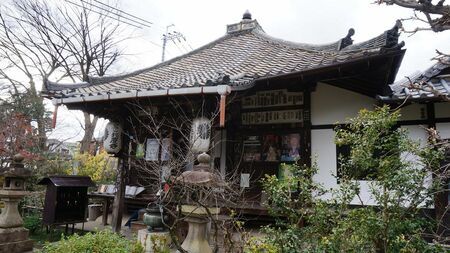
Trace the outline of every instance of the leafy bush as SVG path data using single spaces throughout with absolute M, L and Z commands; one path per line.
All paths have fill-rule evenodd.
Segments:
M 150 240 L 151 238 L 152 249 L 154 253 L 170 253 L 170 248 L 166 245 L 168 245 L 167 241 L 167 237 L 154 235 L 155 236 L 151 236 Z
M 352 119 L 350 125 L 344 129 L 338 129 L 336 135 L 337 145 L 350 145 L 350 156 L 343 160 L 339 180 L 339 185 L 336 189 L 325 190 L 311 178 L 317 171 L 316 166 L 309 167 L 291 166 L 292 176 L 284 179 L 268 176 L 263 181 L 264 189 L 268 196 L 270 211 L 277 220 L 276 224 L 265 228 L 267 236 L 254 245 L 250 244 L 247 252 L 273 252 L 274 247 L 279 252 L 447 252 L 438 246 L 426 243 L 422 235 L 436 227 L 436 222 L 429 218 L 421 217 L 421 208 L 431 206 L 434 193 L 442 182 L 434 181 L 430 185 L 424 184 L 431 173 L 436 173 L 443 154 L 441 149 L 430 146 L 422 146 L 417 142 L 410 140 L 403 129 L 395 129 L 399 116 L 398 112 L 390 112 L 388 106 L 371 111 L 362 110 L 356 118 Z M 355 170 L 374 172 L 372 176 L 375 180 L 368 183 L 371 195 L 376 206 L 368 205 L 361 200 L 359 183 L 354 178 Z M 360 207 L 352 209 L 349 205 L 353 199 L 360 200 Z M 404 159 L 405 155 L 414 157 L 414 161 Z M 326 194 L 327 198 L 322 198 Z
M 245 253 L 274 253 L 283 252 L 277 248 L 272 244 L 267 242 L 264 238 L 260 239 L 256 238 L 250 238 L 246 245 Z
M 46 244 L 40 252 L 43 253 L 62 253 L 60 252 L 69 253 L 143 253 L 143 248 L 138 241 L 133 242 L 123 237 L 108 230 L 104 230 L 96 233 L 88 233 L 82 236 L 75 234 L 61 240 L 55 243 L 50 244 Z
M 76 154 L 75 159 L 79 164 L 77 175 L 90 176 L 92 180 L 98 183 L 103 183 L 112 182 L 115 180 L 117 172 L 114 167 L 113 161 L 105 151 L 104 151 L 96 155 L 92 155 L 88 153 Z
M 40 230 L 41 226 L 41 219 L 40 215 L 36 214 L 30 214 L 32 215 L 25 216 L 23 219 L 23 223 L 25 228 L 28 229 L 31 234 L 33 234 Z

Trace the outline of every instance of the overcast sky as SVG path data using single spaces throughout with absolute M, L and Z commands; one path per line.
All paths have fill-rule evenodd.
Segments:
M 133 15 L 137 16 L 153 23 L 151 28 L 138 29 L 131 27 L 125 27 L 126 31 L 132 32 L 133 38 L 128 40 L 122 45 L 123 49 L 127 54 L 116 68 L 116 73 L 123 73 L 154 65 L 161 60 L 161 42 L 162 35 L 168 25 L 175 24 L 170 29 L 183 33 L 189 43 L 167 44 L 166 59 L 177 56 L 188 51 L 190 44 L 194 49 L 225 35 L 226 25 L 239 22 L 244 12 L 249 10 L 253 18 L 257 20 L 267 34 L 278 38 L 295 42 L 323 44 L 336 41 L 344 37 L 347 33 L 349 28 L 354 28 L 356 32 L 352 39 L 357 43 L 372 38 L 393 27 L 397 19 L 410 17 L 413 13 L 409 10 L 393 6 L 383 6 L 372 4 L 373 0 L 280 0 L 276 1 L 256 0 L 231 0 L 223 1 L 201 0 L 161 0 L 157 1 L 141 0 L 122 0 L 119 4 L 119 8 Z M 402 34 L 400 40 L 405 41 L 407 50 L 397 77 L 398 80 L 417 70 L 423 70 L 432 64 L 431 58 L 435 55 L 436 49 L 446 52 L 450 52 L 450 31 L 438 34 L 429 32 L 420 32 L 414 35 Z M 80 112 L 69 112 L 64 108 L 60 108 L 58 118 L 57 130 L 49 137 L 62 138 L 74 137 L 69 141 L 76 141 L 81 139 L 82 133 L 79 123 L 73 118 L 81 116 Z M 97 135 L 103 131 L 104 122 L 100 122 L 96 131 Z M 406 28 L 413 28 L 422 24 L 412 23 L 405 23 Z

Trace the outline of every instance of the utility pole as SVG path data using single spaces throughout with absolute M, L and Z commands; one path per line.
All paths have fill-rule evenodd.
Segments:
M 180 38 L 186 41 L 186 39 L 182 33 L 175 31 L 174 31 L 171 33 L 168 32 L 169 28 L 176 25 L 172 24 L 166 27 L 166 32 L 167 33 L 163 34 L 162 41 L 163 39 L 162 52 L 162 60 L 160 61 L 164 62 L 165 58 L 165 53 L 167 41 L 173 41 L 175 44 L 175 40 L 177 40 L 180 42 L 181 42 Z

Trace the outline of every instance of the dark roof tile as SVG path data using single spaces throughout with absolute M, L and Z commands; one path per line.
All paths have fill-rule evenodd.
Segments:
M 313 45 L 289 42 L 272 37 L 264 33 L 254 19 L 253 29 L 249 29 L 238 32 L 232 32 L 206 45 L 187 54 L 149 68 L 136 71 L 125 75 L 104 77 L 91 77 L 88 85 L 71 86 L 69 90 L 61 85 L 53 84 L 48 86 L 46 92 L 54 97 L 78 95 L 88 93 L 143 89 L 160 89 L 199 86 L 206 85 L 208 80 L 212 80 L 214 84 L 219 84 L 215 80 L 218 75 L 227 75 L 231 77 L 244 74 L 245 78 L 231 78 L 231 85 L 240 85 L 251 82 L 258 77 L 268 77 L 322 67 L 369 55 L 381 53 L 383 48 L 396 46 L 398 37 L 397 26 L 370 40 L 357 44 L 351 45 L 352 41 L 350 37 L 353 33 L 349 33 L 346 38 L 326 45 Z
M 414 73 L 390 85 L 392 91 L 392 95 L 387 97 L 380 97 L 381 100 L 388 101 L 399 101 L 407 99 L 414 100 L 442 99 L 446 100 L 450 99 L 450 57 L 440 58 L 440 60 L 425 71 Z

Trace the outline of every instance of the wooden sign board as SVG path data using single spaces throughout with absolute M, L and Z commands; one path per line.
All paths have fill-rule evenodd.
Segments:
M 242 125 L 268 124 L 292 123 L 297 123 L 303 121 L 303 112 L 300 108 L 295 110 L 285 110 L 273 111 L 251 112 L 245 112 L 241 114 Z
M 258 108 L 269 107 L 282 106 L 299 105 L 303 105 L 303 92 L 290 92 L 285 89 L 278 90 L 262 91 L 256 93 L 255 95 L 248 96 L 242 99 L 242 108 L 245 109 Z

